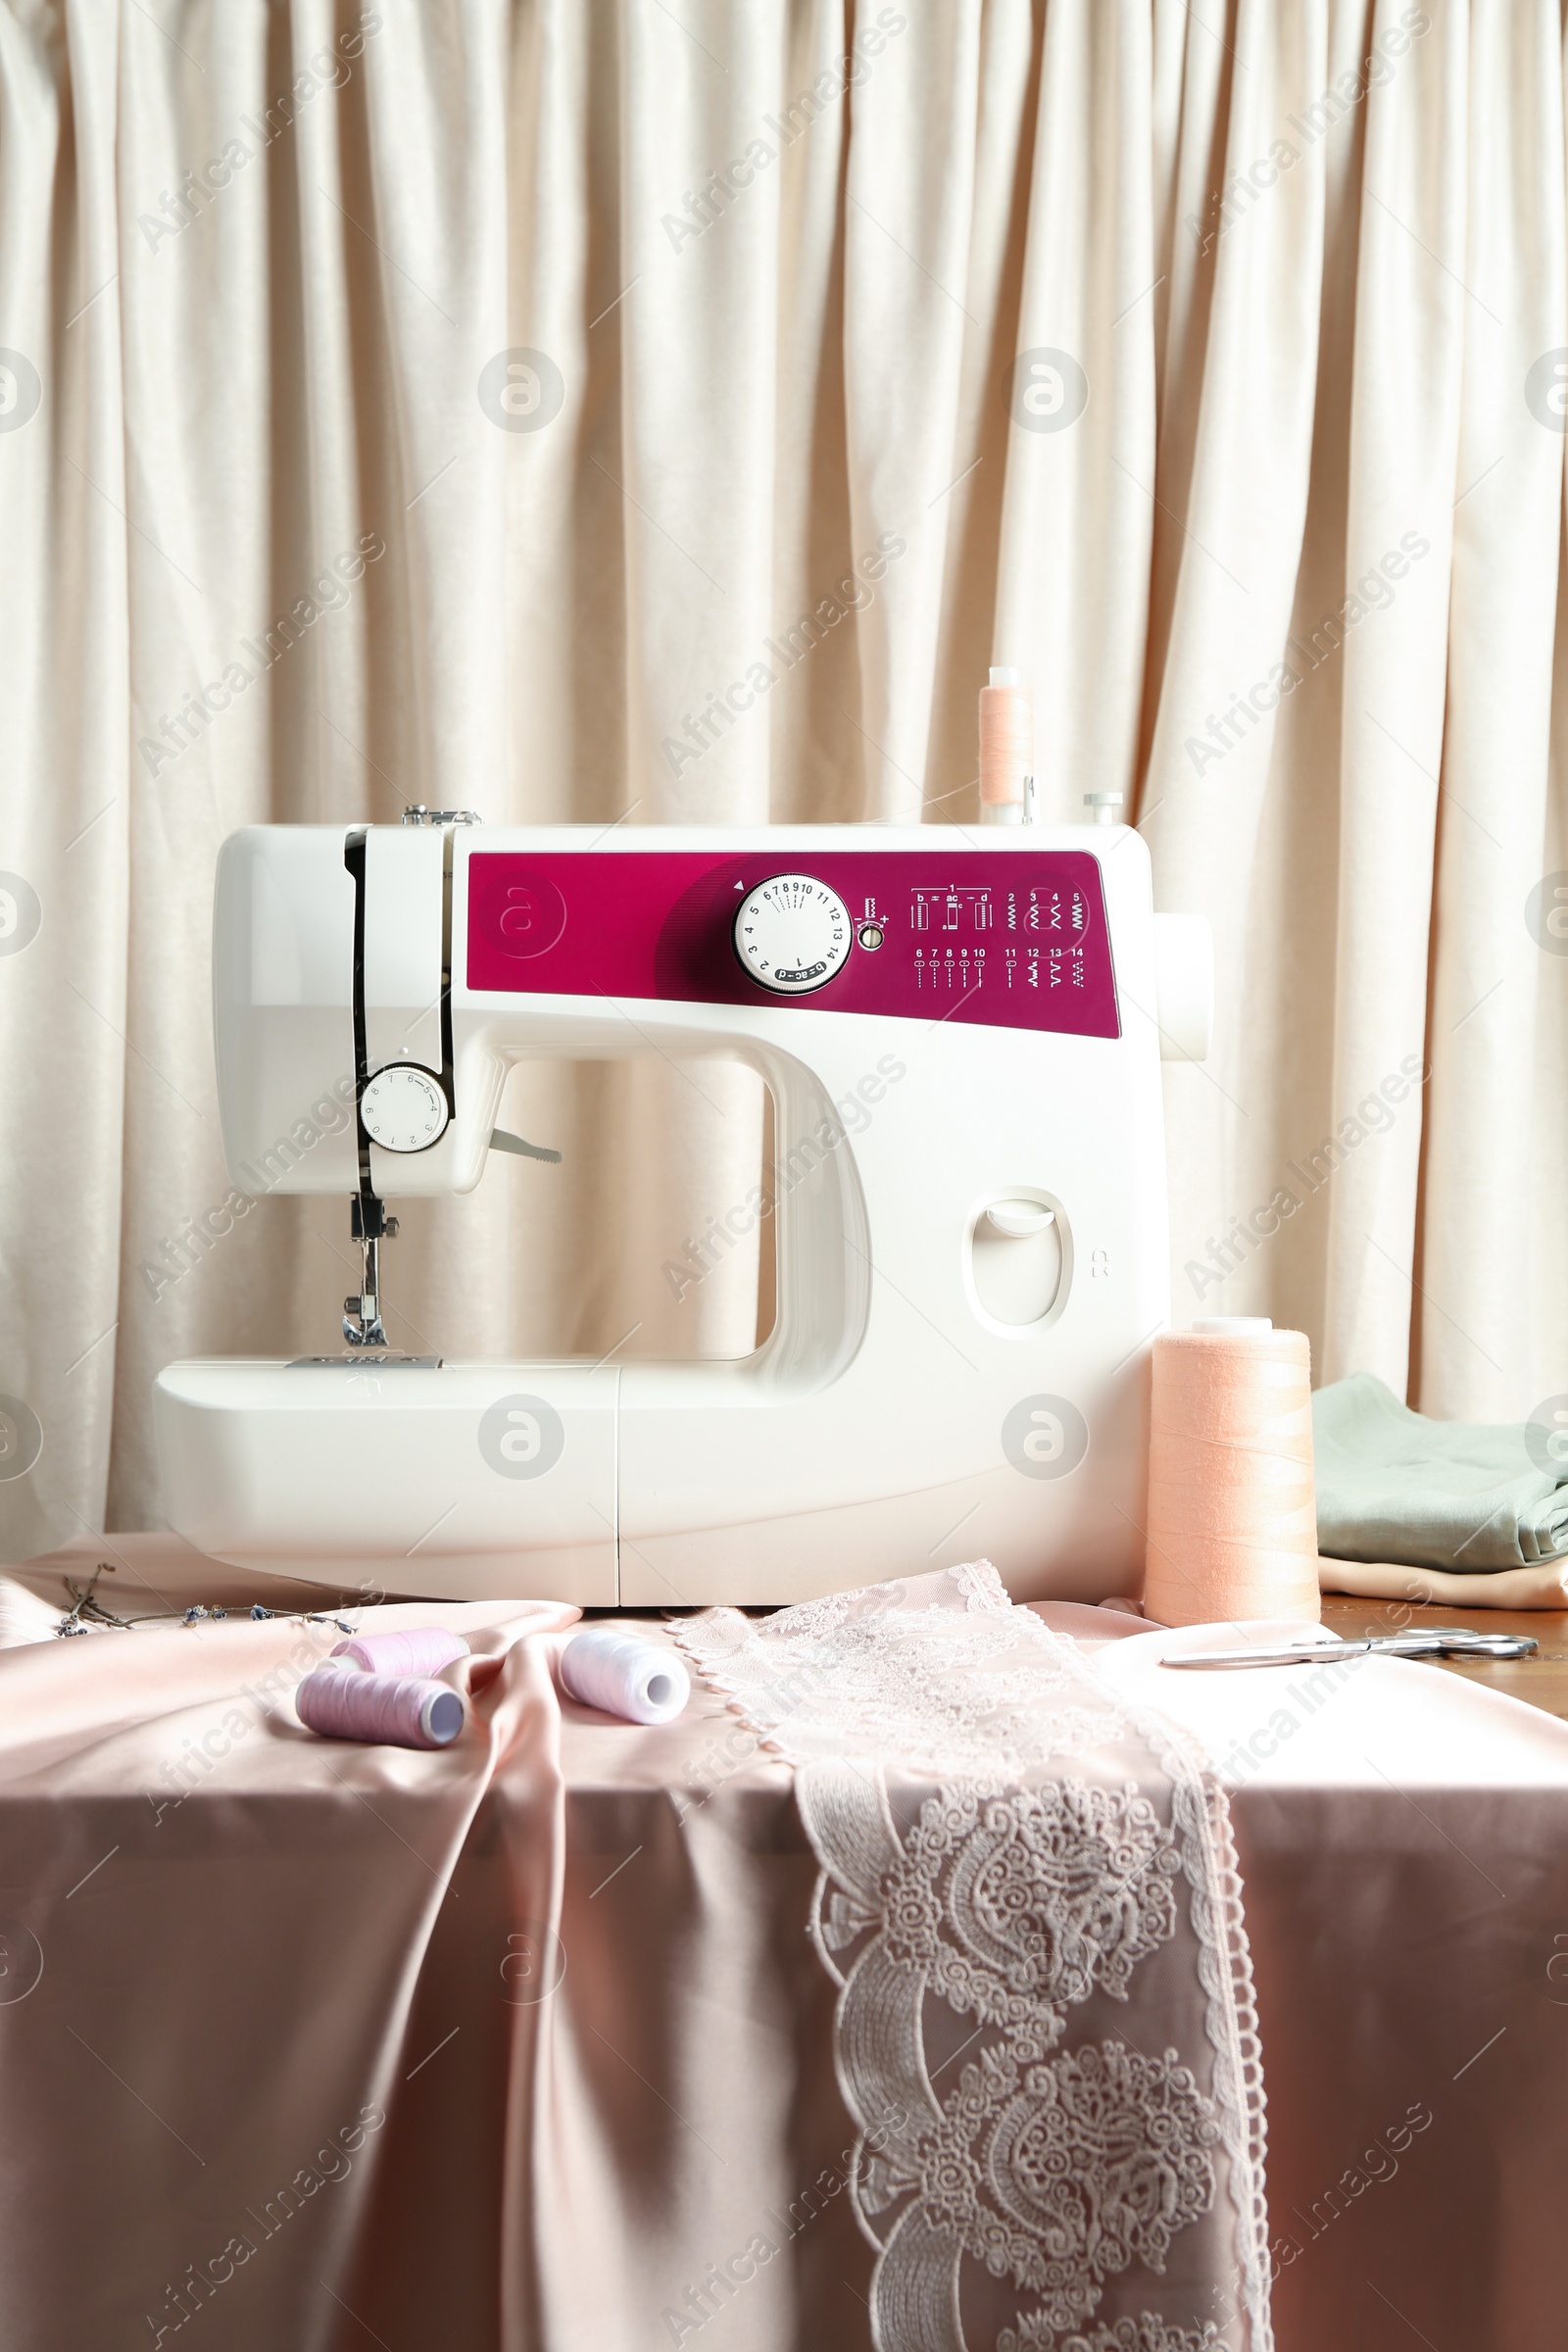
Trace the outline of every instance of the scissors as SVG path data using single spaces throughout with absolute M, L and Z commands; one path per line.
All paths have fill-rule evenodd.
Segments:
M 1323 1642 L 1303 1641 L 1282 1647 L 1193 1652 L 1162 1657 L 1159 1664 L 1177 1669 L 1249 1668 L 1341 1661 L 1371 1654 L 1417 1658 L 1519 1658 L 1534 1655 L 1540 1646 L 1536 1639 L 1522 1635 L 1492 1633 L 1460 1628 L 1440 1628 L 1423 1631 Z

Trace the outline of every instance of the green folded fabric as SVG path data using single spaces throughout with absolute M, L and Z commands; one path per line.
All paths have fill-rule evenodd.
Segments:
M 1489 1426 L 1434 1421 L 1404 1406 L 1379 1378 L 1363 1372 L 1327 1386 L 1312 1397 L 1319 1551 L 1334 1557 L 1423 1566 L 1462 1573 L 1500 1570 L 1550 1559 L 1568 1550 L 1568 1467 L 1540 1467 L 1544 1432 L 1532 1452 L 1525 1425 Z

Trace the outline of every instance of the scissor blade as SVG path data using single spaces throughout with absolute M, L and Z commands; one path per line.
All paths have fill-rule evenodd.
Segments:
M 1333 1662 L 1367 1654 L 1371 1644 L 1364 1641 L 1273 1649 L 1198 1652 L 1163 1656 L 1158 1663 L 1169 1668 L 1198 1669 L 1266 1667 Z
M 1173 1668 L 1213 1670 L 1334 1662 L 1369 1655 L 1401 1656 L 1414 1660 L 1436 1660 L 1447 1655 L 1477 1659 L 1516 1657 L 1535 1655 L 1539 1645 L 1531 1637 L 1437 1629 L 1427 1632 L 1266 1649 L 1197 1652 L 1162 1657 L 1160 1664 Z

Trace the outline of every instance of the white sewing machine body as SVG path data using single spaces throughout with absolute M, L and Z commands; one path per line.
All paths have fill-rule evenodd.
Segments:
M 383 1199 L 471 1190 L 483 1172 L 507 1067 L 520 1056 L 725 1055 L 752 1065 L 774 1098 L 777 1321 L 754 1355 L 725 1363 L 444 1362 L 370 1349 L 298 1363 L 218 1359 L 170 1365 L 157 1382 L 156 1420 L 170 1524 L 210 1555 L 279 1575 L 466 1598 L 525 1592 L 590 1604 L 783 1603 L 984 1553 L 1018 1596 L 1102 1597 L 1142 1579 L 1149 1342 L 1169 1317 L 1158 1004 L 1170 1050 L 1202 1053 L 1203 927 L 1152 914 L 1148 852 L 1126 828 L 498 829 L 417 823 L 401 828 L 253 828 L 231 837 L 219 859 L 214 954 L 219 1094 L 230 1179 L 245 1192 L 344 1192 L 371 1218 Z M 359 1115 L 305 1147 L 296 1131 L 325 1095 Z

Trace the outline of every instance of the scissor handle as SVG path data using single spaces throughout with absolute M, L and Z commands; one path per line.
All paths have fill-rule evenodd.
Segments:
M 1539 1651 L 1539 1642 L 1535 1638 L 1514 1634 L 1487 1634 L 1464 1629 L 1455 1629 L 1452 1637 L 1443 1644 L 1448 1654 L 1460 1657 L 1467 1655 L 1501 1658 L 1531 1656 Z

